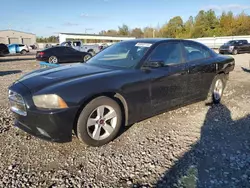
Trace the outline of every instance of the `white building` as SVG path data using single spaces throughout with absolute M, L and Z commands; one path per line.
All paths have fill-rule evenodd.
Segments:
M 135 37 L 116 36 L 106 36 L 91 34 L 87 34 L 69 33 L 59 33 L 59 42 L 61 43 L 70 40 L 81 40 L 85 42 L 83 43 L 106 43 L 119 42 L 119 41 L 135 39 Z

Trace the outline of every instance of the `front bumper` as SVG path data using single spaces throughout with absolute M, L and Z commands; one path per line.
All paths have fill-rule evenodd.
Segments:
M 77 112 L 77 108 L 70 108 L 55 112 L 32 111 L 27 110 L 27 116 L 22 116 L 14 113 L 16 121 L 15 122 L 15 126 L 32 135 L 45 140 L 49 141 L 62 143 L 65 142 L 70 142 L 72 139 L 72 132 L 74 121 L 75 116 Z
M 76 115 L 79 107 L 70 107 L 66 109 L 52 110 L 46 110 L 37 109 L 33 103 L 32 96 L 28 88 L 27 88 L 19 82 L 10 87 L 10 90 L 22 95 L 23 98 L 26 104 L 26 116 L 15 113 L 14 114 L 16 120 L 15 122 L 15 126 L 32 135 L 45 140 L 50 141 L 62 143 L 65 142 L 70 142 L 72 139 L 72 132 Z
M 223 54 L 221 53 L 226 54 L 231 54 L 232 52 L 232 50 L 228 49 L 219 49 L 219 53 Z

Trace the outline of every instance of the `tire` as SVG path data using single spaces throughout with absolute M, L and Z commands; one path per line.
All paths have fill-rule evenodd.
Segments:
M 90 50 L 87 52 L 91 54 L 91 56 L 92 56 L 96 55 L 95 54 L 94 50 Z
M 238 54 L 238 50 L 236 49 L 235 48 L 232 52 L 232 55 L 237 55 Z
M 23 55 L 27 53 L 27 51 L 26 50 L 22 50 L 21 53 Z
M 58 60 L 59 59 L 55 56 L 50 56 L 48 60 L 48 62 L 52 64 L 56 64 L 59 63 Z
M 208 94 L 207 103 L 211 103 L 218 104 L 220 103 L 223 95 L 224 90 L 226 86 L 227 78 L 225 74 L 218 74 L 214 79 L 212 83 Z
M 83 62 L 85 62 L 91 58 L 93 56 L 90 54 L 85 54 L 87 55 L 83 56 Z
M 81 141 L 90 146 L 98 147 L 106 144 L 113 140 L 118 134 L 121 128 L 122 124 L 122 114 L 121 109 L 118 103 L 112 99 L 107 97 L 102 96 L 97 98 L 96 98 L 91 101 L 85 106 L 80 115 L 77 122 L 76 133 L 77 136 Z M 108 117 L 107 114 L 111 114 Z M 100 115 L 103 118 L 99 118 Z

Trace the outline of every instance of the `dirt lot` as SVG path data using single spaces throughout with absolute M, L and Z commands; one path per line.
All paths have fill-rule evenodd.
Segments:
M 230 76 L 224 96 L 222 105 L 206 106 L 204 102 L 201 102 L 181 108 L 135 124 L 128 128 L 124 133 L 111 143 L 105 146 L 98 148 L 87 147 L 74 138 L 73 142 L 65 144 L 50 143 L 30 136 L 23 132 L 13 127 L 13 119 L 9 111 L 7 97 L 7 87 L 16 79 L 22 75 L 39 67 L 37 62 L 29 61 L 0 62 L 0 187 L 131 187 L 250 187 L 250 71 L 250 54 L 235 55 L 236 65 L 235 71 Z

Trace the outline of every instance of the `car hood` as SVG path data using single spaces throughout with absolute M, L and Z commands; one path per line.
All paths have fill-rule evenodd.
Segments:
M 79 63 L 79 64 L 60 66 L 53 68 L 40 69 L 27 74 L 22 77 L 18 80 L 15 82 L 20 82 L 27 87 L 33 92 L 35 92 L 43 88 L 54 84 L 59 83 L 73 79 L 81 78 L 93 75 L 100 74 L 106 72 L 113 71 L 115 70 L 111 69 L 100 67 Z
M 231 45 L 227 44 L 225 44 L 220 47 L 222 48 L 227 48 Z

